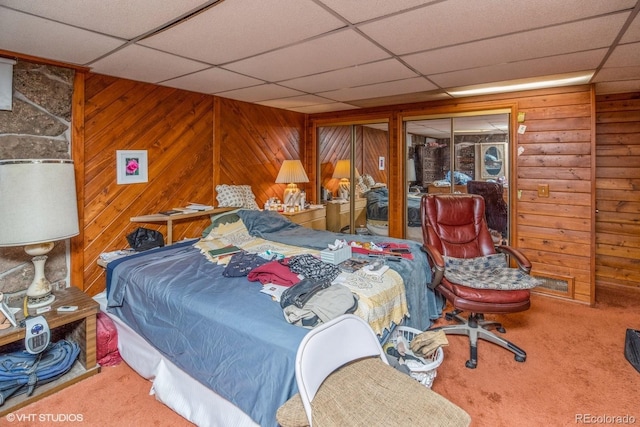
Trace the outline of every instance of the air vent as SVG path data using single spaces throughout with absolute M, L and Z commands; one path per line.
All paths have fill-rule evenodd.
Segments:
M 538 273 L 533 276 L 542 283 L 534 290 L 541 292 L 564 296 L 573 297 L 575 277 L 560 276 L 544 273 Z

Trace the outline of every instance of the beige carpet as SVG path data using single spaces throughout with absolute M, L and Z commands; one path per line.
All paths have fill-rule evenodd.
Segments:
M 640 296 L 609 292 L 599 296 L 597 306 L 592 308 L 534 294 L 531 309 L 527 312 L 499 317 L 507 329 L 506 337 L 527 351 L 529 357 L 525 363 L 516 363 L 511 353 L 486 342 L 480 342 L 478 367 L 474 370 L 464 368 L 468 355 L 468 340 L 462 336 L 448 336 L 450 344 L 445 350 L 445 358 L 432 388 L 465 409 L 472 417 L 474 426 L 573 426 L 583 424 L 597 425 L 616 424 L 614 417 L 633 417 L 640 426 L 640 406 L 638 398 L 640 375 L 624 358 L 623 349 L 626 328 L 640 329 Z M 123 363 L 115 367 L 104 367 L 101 373 L 20 410 L 13 414 L 14 422 L 0 417 L 0 426 L 186 426 L 190 424 L 148 394 L 150 385 Z M 15 421 L 22 413 L 37 418 L 42 414 L 81 415 L 83 422 L 67 422 Z

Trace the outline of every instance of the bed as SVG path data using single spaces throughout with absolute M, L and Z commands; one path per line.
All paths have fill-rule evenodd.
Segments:
M 367 206 L 366 204 L 367 224 L 367 228 L 373 235 L 380 236 L 388 236 L 388 213 L 389 201 L 388 188 L 374 188 L 366 192 Z M 407 198 L 408 208 L 408 218 L 407 239 L 419 242 L 423 242 L 421 225 L 420 202 L 422 194 L 416 193 L 409 193 Z
M 158 399 L 186 418 L 199 425 L 276 425 L 275 416 L 276 409 L 297 392 L 294 365 L 297 346 L 308 330 L 286 322 L 279 304 L 260 292 L 261 285 L 244 277 L 222 277 L 223 265 L 218 265 L 202 254 L 195 239 L 116 260 L 108 264 L 106 299 L 102 299 L 101 304 L 118 328 L 120 351 L 124 360 L 143 376 L 153 381 L 153 391 Z M 409 315 L 406 325 L 424 330 L 441 314 L 442 301 L 424 286 L 431 279 L 426 259 L 416 242 L 374 237 L 370 240 L 408 244 L 415 259 L 389 263 L 391 268 L 403 281 Z M 355 237 L 300 227 L 274 212 L 242 210 L 237 213 L 249 235 L 279 245 L 292 246 L 312 251 L 324 249 L 338 237 L 351 238 Z

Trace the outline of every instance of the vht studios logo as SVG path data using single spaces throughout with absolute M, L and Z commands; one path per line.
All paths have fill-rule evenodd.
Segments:
M 17 414 L 11 413 L 6 416 L 7 421 L 12 422 L 62 422 L 83 422 L 83 414 L 49 414 L 51 413 L 39 414 L 32 413 L 26 414 Z

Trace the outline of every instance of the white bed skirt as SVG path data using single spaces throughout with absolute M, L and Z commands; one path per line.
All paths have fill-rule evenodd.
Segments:
M 107 300 L 105 291 L 94 297 L 104 312 L 114 321 L 118 334 L 118 349 L 124 361 L 134 370 L 143 377 L 151 381 L 150 394 L 154 394 L 157 400 L 161 402 L 189 421 L 199 426 L 215 426 L 254 427 L 258 426 L 251 418 L 237 407 L 181 370 L 117 317 L 107 313 L 106 308 Z

